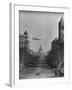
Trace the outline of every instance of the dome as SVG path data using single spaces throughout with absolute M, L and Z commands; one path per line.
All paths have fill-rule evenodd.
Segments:
M 28 33 L 25 29 L 24 35 L 27 35 Z

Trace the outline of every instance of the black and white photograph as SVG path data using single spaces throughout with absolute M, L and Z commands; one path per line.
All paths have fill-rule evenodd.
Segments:
M 19 78 L 20 80 L 25 79 L 31 79 L 48 78 L 60 78 L 64 77 L 64 13 L 58 12 L 50 12 L 34 11 L 29 11 L 19 10 Z

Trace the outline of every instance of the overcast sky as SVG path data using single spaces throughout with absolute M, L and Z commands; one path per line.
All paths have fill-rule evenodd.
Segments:
M 30 48 L 35 51 L 38 51 L 39 47 L 42 46 L 44 52 L 46 52 L 50 50 L 51 48 L 51 44 L 52 40 L 54 40 L 57 36 L 58 38 L 58 22 L 60 21 L 61 17 L 63 17 L 64 14 L 62 13 L 55 13 L 51 12 L 53 13 L 47 12 L 38 12 L 24 11 L 20 11 L 19 14 L 19 21 L 20 19 L 19 24 L 20 31 L 19 29 L 19 31 L 22 35 L 26 29 L 27 30 L 29 34 L 30 39 L 29 37 L 30 43 Z M 41 39 L 39 40 L 33 40 L 32 37 L 39 38 Z

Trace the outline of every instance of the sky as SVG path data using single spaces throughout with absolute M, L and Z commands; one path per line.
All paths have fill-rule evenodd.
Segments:
M 37 52 L 38 51 L 40 46 L 42 47 L 43 51 L 44 52 L 48 52 L 51 48 L 51 42 L 56 38 L 58 38 L 58 24 L 61 18 L 61 16 L 62 18 L 64 14 L 62 13 L 48 12 L 41 12 L 27 11 L 19 11 L 19 33 L 23 34 L 25 30 L 27 30 L 29 35 L 30 45 L 30 49 L 32 49 L 32 50 Z M 31 38 L 35 37 L 33 38 L 38 38 L 41 40 L 35 40 Z

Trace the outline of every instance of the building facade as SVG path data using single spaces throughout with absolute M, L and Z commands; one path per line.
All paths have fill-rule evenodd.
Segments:
M 29 40 L 28 33 L 25 29 L 25 31 L 22 36 L 20 33 L 19 38 L 19 57 L 20 63 L 24 63 L 24 55 L 25 57 L 28 53 L 29 49 L 29 42 L 28 38 Z
M 59 34 L 58 32 L 59 37 L 52 41 L 52 45 L 51 49 L 53 49 L 51 51 L 53 52 L 54 56 L 56 56 L 55 60 L 59 63 L 57 63 L 57 68 L 61 69 L 60 70 L 60 72 L 64 73 L 64 21 L 62 16 L 59 22 L 58 29 L 59 27 Z

